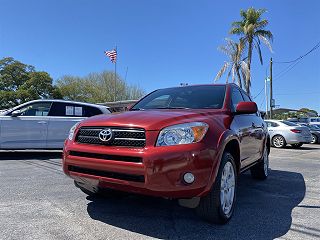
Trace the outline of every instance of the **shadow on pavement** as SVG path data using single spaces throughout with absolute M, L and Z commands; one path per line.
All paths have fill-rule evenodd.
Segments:
M 47 160 L 57 158 L 62 158 L 62 152 L 60 151 L 0 151 L 0 160 Z
M 289 145 L 288 145 L 283 149 L 293 149 L 298 151 L 301 150 L 320 150 L 320 148 L 314 147 L 316 146 L 304 145 L 299 148 L 295 148 Z
M 287 233 L 290 228 L 292 221 L 291 214 L 293 209 L 303 200 L 306 190 L 305 182 L 303 177 L 300 173 L 273 170 L 270 174 L 268 180 L 262 182 L 253 180 L 249 174 L 240 175 L 237 196 L 237 204 L 233 218 L 227 225 L 215 225 L 207 223 L 203 221 L 195 215 L 192 209 L 183 208 L 178 206 L 175 201 L 171 201 L 157 198 L 133 195 L 129 195 L 121 198 L 111 197 L 107 198 L 91 197 L 86 198 L 91 202 L 88 203 L 87 210 L 91 218 L 119 228 L 156 238 L 174 239 L 273 239 L 282 236 Z

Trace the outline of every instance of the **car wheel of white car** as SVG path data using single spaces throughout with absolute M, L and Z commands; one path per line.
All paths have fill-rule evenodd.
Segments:
M 312 141 L 309 143 L 314 144 L 316 144 L 318 141 L 318 139 L 316 135 L 312 134 Z
M 286 142 L 284 137 L 280 135 L 277 135 L 273 137 L 272 140 L 272 145 L 277 148 L 282 148 L 286 146 Z
M 237 179 L 236 168 L 233 156 L 229 153 L 225 152 L 223 155 L 219 169 L 213 188 L 207 196 L 201 198 L 200 202 L 196 209 L 197 214 L 204 219 L 210 222 L 219 224 L 223 224 L 227 222 L 231 219 L 234 209 L 235 202 L 236 198 L 236 187 Z
M 264 151 L 264 152 L 262 157 L 259 162 L 250 169 L 251 173 L 251 175 L 253 178 L 263 180 L 267 178 L 268 177 L 269 169 L 269 151 L 266 145 Z

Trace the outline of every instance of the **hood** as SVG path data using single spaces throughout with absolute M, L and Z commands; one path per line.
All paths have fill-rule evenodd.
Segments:
M 95 116 L 87 119 L 81 122 L 81 126 L 91 126 L 130 127 L 143 128 L 147 130 L 159 130 L 167 126 L 186 122 L 199 121 L 205 121 L 208 117 L 222 112 L 222 109 L 216 110 L 193 110 L 189 109 L 187 110 L 154 110 L 132 111 L 125 112 L 119 113 L 108 114 Z

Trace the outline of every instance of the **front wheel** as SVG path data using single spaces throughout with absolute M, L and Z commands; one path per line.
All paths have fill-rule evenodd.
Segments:
M 231 218 L 233 213 L 236 197 L 236 184 L 237 180 L 236 169 L 234 159 L 230 153 L 226 152 L 223 155 L 216 179 L 213 187 L 208 195 L 200 199 L 200 202 L 196 209 L 197 214 L 204 219 L 210 222 L 220 224 L 224 224 L 228 222 Z
M 300 143 L 296 143 L 298 144 L 291 144 L 292 148 L 296 148 L 295 149 L 299 148 L 304 144 Z
M 277 148 L 284 148 L 286 146 L 286 142 L 284 137 L 280 135 L 277 135 L 273 137 L 272 140 L 272 145 Z

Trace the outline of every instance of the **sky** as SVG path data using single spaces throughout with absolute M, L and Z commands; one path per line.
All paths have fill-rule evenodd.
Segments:
M 260 65 L 256 51 L 253 55 L 252 74 L 252 94 L 260 109 L 265 109 L 264 82 L 269 73 L 269 60 L 273 57 L 273 82 L 274 96 L 277 107 L 298 109 L 304 107 L 320 111 L 320 47 L 293 65 L 276 62 L 291 61 L 306 53 L 320 42 L 320 1 L 316 0 L 240 0 L 221 1 L 203 0 L 74 0 L 0 0 L 0 58 L 11 56 L 21 62 L 35 66 L 36 70 L 48 72 L 55 81 L 65 75 L 84 76 L 92 72 L 113 71 L 115 67 L 104 54 L 104 50 L 110 50 L 117 46 L 118 53 L 117 72 L 131 84 L 139 85 L 146 93 L 155 89 L 176 86 L 182 83 L 194 84 L 213 83 L 215 76 L 228 57 L 218 50 L 218 46 L 223 45 L 226 37 L 237 40 L 237 36 L 228 35 L 232 22 L 240 19 L 240 9 L 246 9 L 250 7 L 268 9 L 263 17 L 269 20 L 268 30 L 272 31 L 274 37 L 272 54 L 267 47 L 261 46 L 264 64 Z M 224 83 L 226 79 L 225 74 L 217 83 Z

